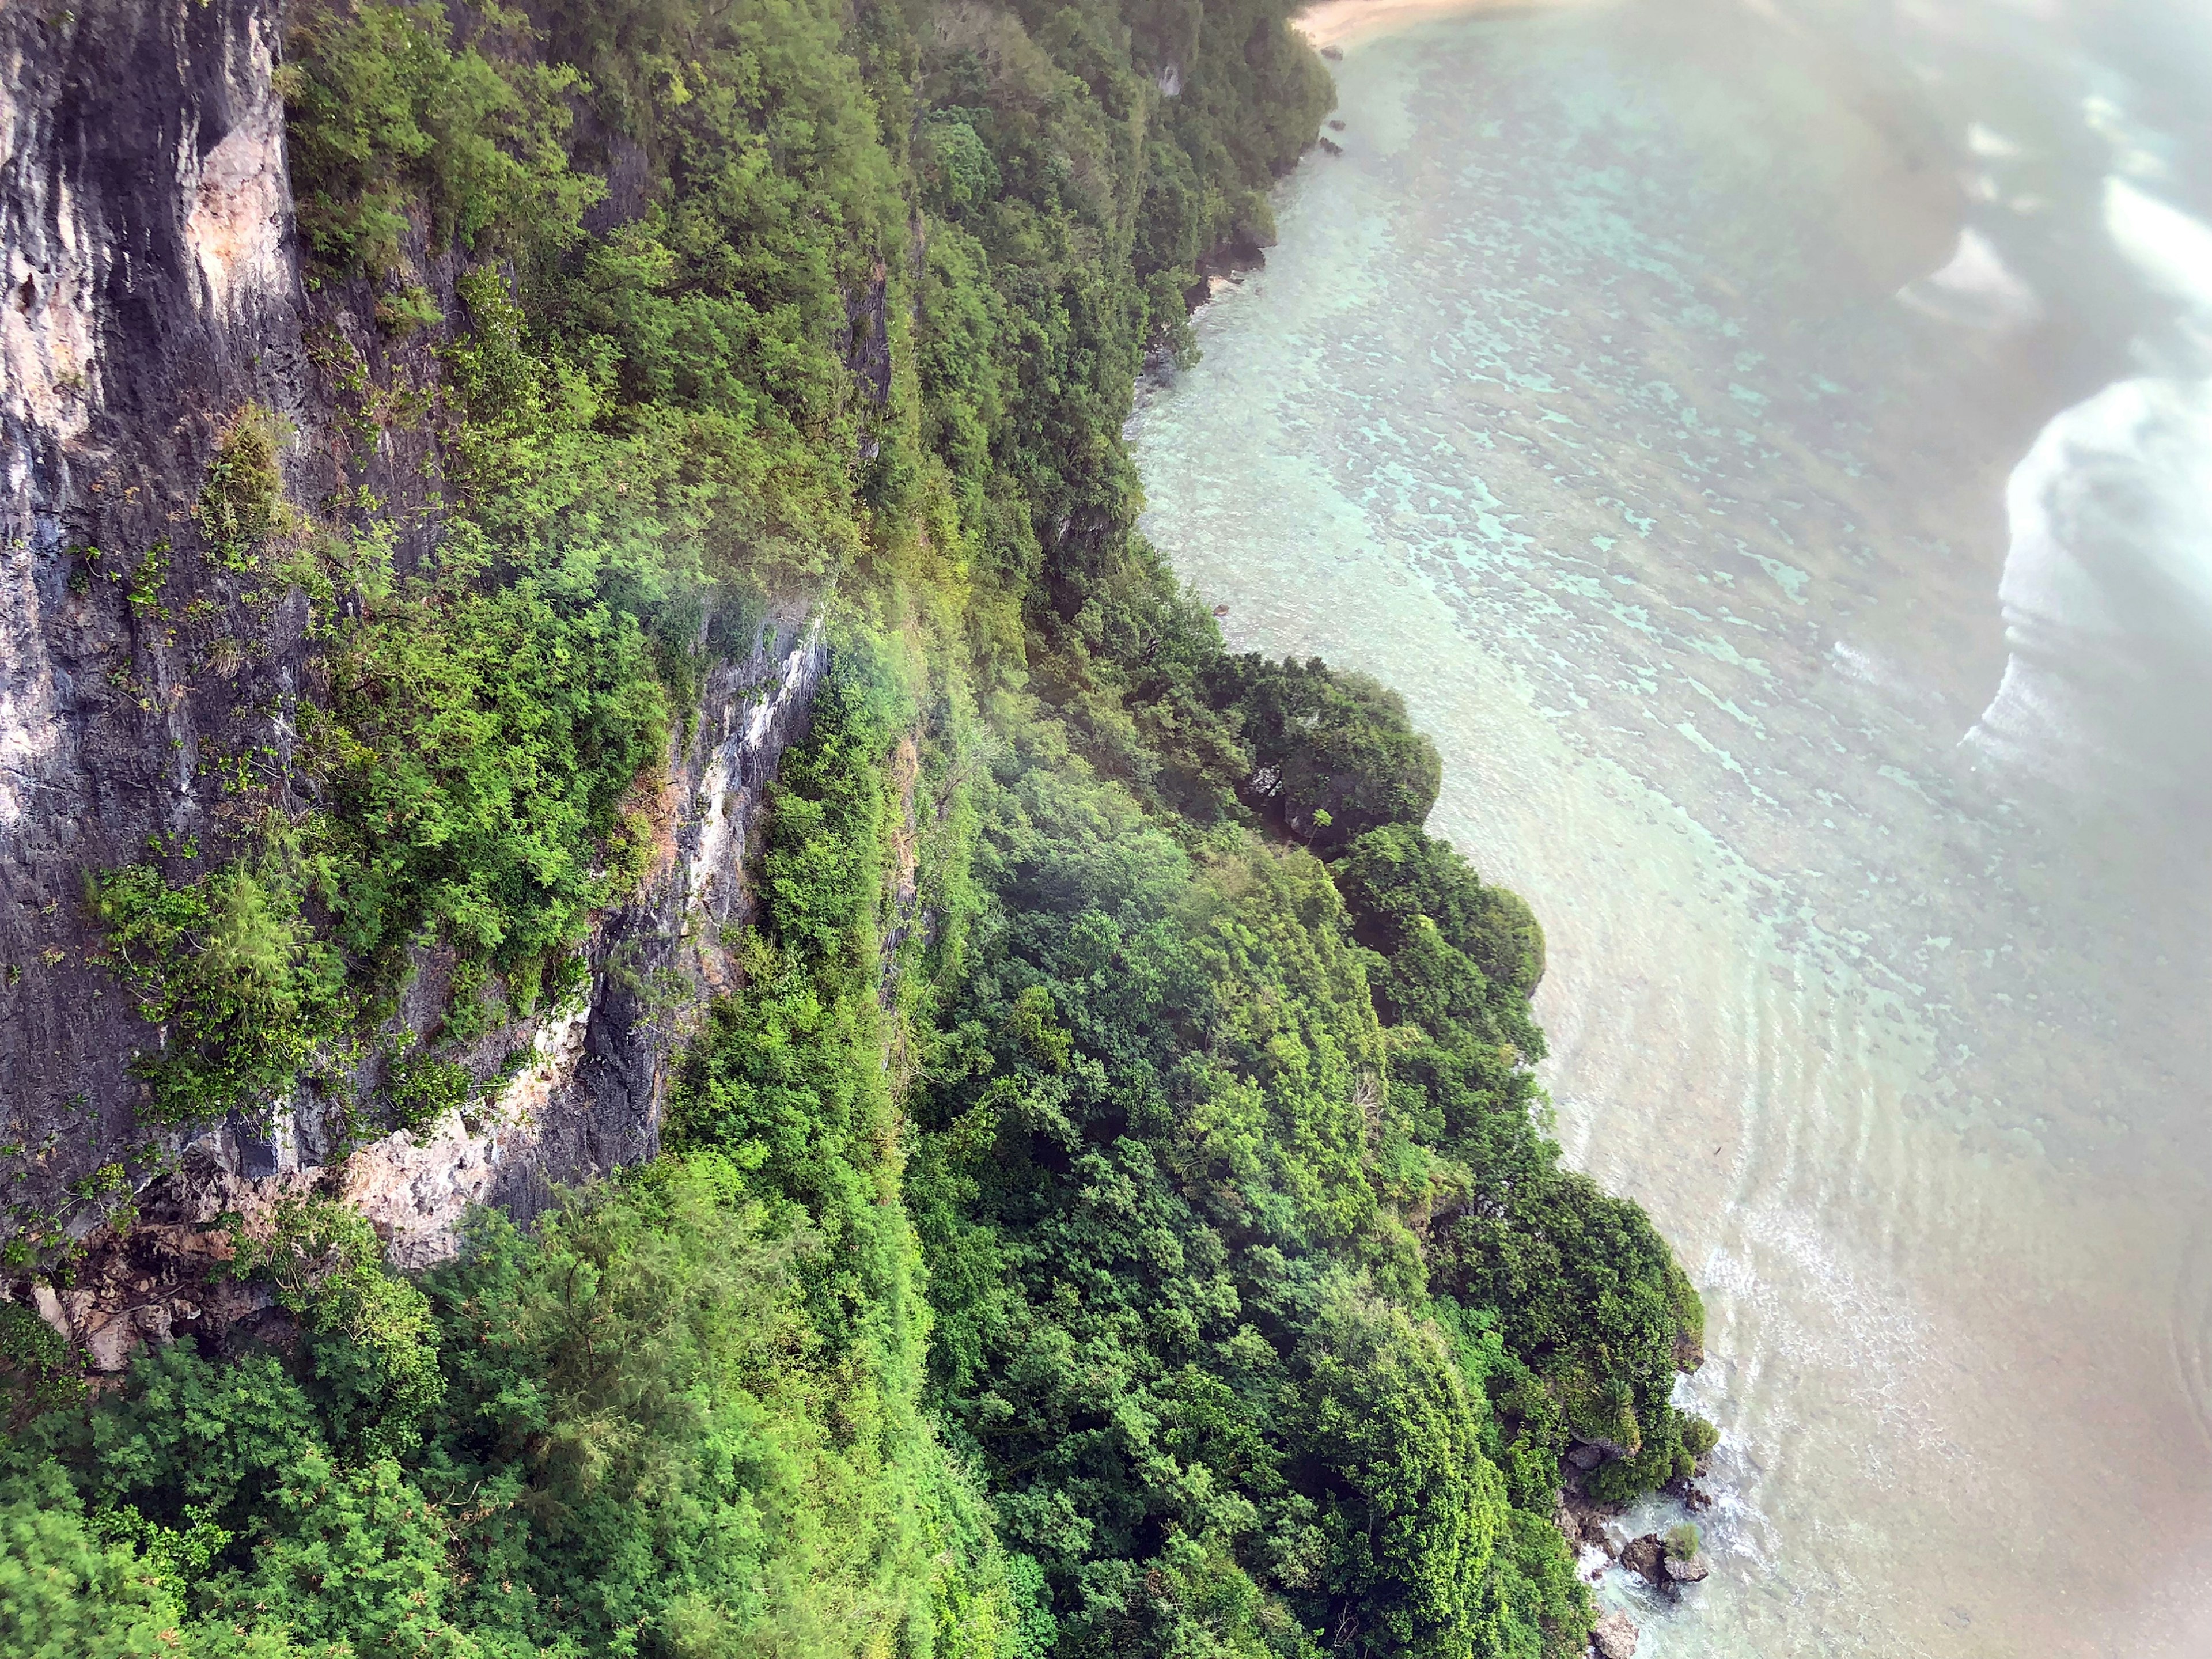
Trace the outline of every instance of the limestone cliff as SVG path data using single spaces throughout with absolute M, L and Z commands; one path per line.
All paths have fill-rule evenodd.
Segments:
M 138 857 L 151 835 L 202 831 L 213 807 L 196 774 L 205 739 L 235 721 L 256 725 L 282 753 L 299 686 L 302 608 L 282 605 L 264 619 L 199 567 L 191 511 L 221 422 L 250 400 L 313 432 L 316 392 L 301 343 L 301 292 L 290 234 L 274 9 L 266 0 L 179 0 L 144 5 L 116 0 L 76 8 L 13 6 L 0 13 L 0 1086 L 18 1157 L 3 1168 L 14 1202 L 52 1212 L 66 1203 L 68 1183 L 108 1159 L 133 1135 L 131 1054 L 154 1036 L 97 967 L 82 908 L 84 872 Z M 328 470 L 304 442 L 283 459 L 291 492 L 308 497 L 328 487 Z M 212 660 L 215 639 L 235 647 Z
M 284 805 L 306 804 L 291 768 L 298 708 L 317 695 L 307 598 L 214 557 L 198 508 L 221 434 L 249 405 L 271 413 L 286 495 L 301 514 L 326 513 L 341 486 L 368 484 L 397 508 L 416 559 L 435 532 L 434 433 L 403 429 L 356 444 L 362 399 L 421 394 L 436 383 L 435 338 L 394 341 L 375 327 L 368 294 L 305 288 L 287 178 L 277 0 L 87 0 L 0 11 L 0 1176 L 11 1209 L 0 1233 L 61 1224 L 92 1252 L 71 1304 L 46 1310 L 106 1365 L 118 1364 L 133 1334 L 230 1316 L 191 1287 L 209 1217 L 290 1185 L 342 1192 L 373 1217 L 404 1265 L 436 1260 L 471 1201 L 534 1213 L 554 1187 L 653 1153 L 672 1045 L 723 972 L 719 933 L 745 910 L 743 857 L 763 784 L 802 723 L 824 653 L 806 596 L 769 603 L 708 672 L 696 719 L 680 720 L 653 819 L 657 844 L 642 884 L 592 927 L 585 1000 L 483 1039 L 469 1060 L 485 1087 L 425 1132 L 352 1145 L 329 1103 L 306 1091 L 269 1113 L 155 1133 L 142 1127 L 132 1056 L 163 1041 L 103 968 L 85 900 L 88 875 L 223 834 L 227 803 L 210 757 L 251 753 Z M 438 1017 L 439 963 L 428 954 L 392 1026 L 424 1030 Z M 147 1222 L 135 1243 L 117 1240 L 104 1218 L 135 1194 Z M 428 280 L 450 301 L 453 271 L 425 256 Z

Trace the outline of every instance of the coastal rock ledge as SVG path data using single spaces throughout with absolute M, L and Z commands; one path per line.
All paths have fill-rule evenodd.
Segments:
M 1597 1620 L 1592 1631 L 1591 1650 L 1600 1659 L 1633 1659 L 1639 1638 L 1639 1630 L 1625 1612 L 1614 1611 L 1605 1614 Z

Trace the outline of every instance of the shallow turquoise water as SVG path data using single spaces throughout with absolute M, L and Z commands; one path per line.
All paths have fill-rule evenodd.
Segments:
M 1602 1580 L 1647 1625 L 1646 1654 L 2198 1654 L 2212 1650 L 2206 1249 L 2212 870 L 2204 837 L 2212 614 L 2192 611 L 2196 528 L 2162 481 L 2187 473 L 2200 395 L 2186 363 L 2131 393 L 2172 311 L 2088 311 L 2037 252 L 2124 224 L 2102 176 L 2010 108 L 2011 139 L 1917 92 L 1905 60 L 1742 14 L 1648 4 L 1454 21 L 1354 47 L 1339 70 L 1343 156 L 1310 158 L 1279 197 L 1280 246 L 1200 317 L 1202 362 L 1146 398 L 1133 429 L 1150 503 L 1146 524 L 1245 647 L 1322 653 L 1398 685 L 1448 764 L 1435 827 L 1532 900 L 1551 933 L 1548 1081 L 1571 1157 L 1649 1204 L 1706 1291 L 1711 1361 L 1685 1389 L 1729 1431 L 1709 1534 L 1725 1565 L 1698 1600 L 1668 1609 Z

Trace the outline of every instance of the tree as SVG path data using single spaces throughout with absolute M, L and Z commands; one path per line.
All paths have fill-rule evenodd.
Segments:
M 1322 1528 L 1330 1542 L 1328 1611 L 1333 1645 L 1386 1659 L 1469 1659 L 1480 1651 L 1484 1601 L 1507 1508 L 1503 1482 L 1480 1447 L 1484 1401 L 1470 1391 L 1441 1330 L 1358 1289 L 1346 1286 L 1334 1292 L 1297 1351 L 1304 1420 L 1299 1447 L 1320 1479 Z
M 1388 823 L 1419 825 L 1432 809 L 1440 787 L 1441 763 L 1432 741 L 1411 727 L 1400 695 L 1364 675 L 1330 668 L 1319 659 L 1272 661 L 1251 655 L 1220 659 L 1211 685 L 1214 700 L 1240 711 L 1256 768 L 1240 787 L 1247 803 L 1324 855 L 1340 850 L 1370 830 Z

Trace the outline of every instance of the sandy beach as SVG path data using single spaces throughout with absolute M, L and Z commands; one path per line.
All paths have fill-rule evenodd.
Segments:
M 1474 12 L 1529 9 L 1579 3 L 1581 0 L 1322 0 L 1293 17 L 1291 24 L 1306 36 L 1317 49 L 1344 46 L 1430 19 Z

